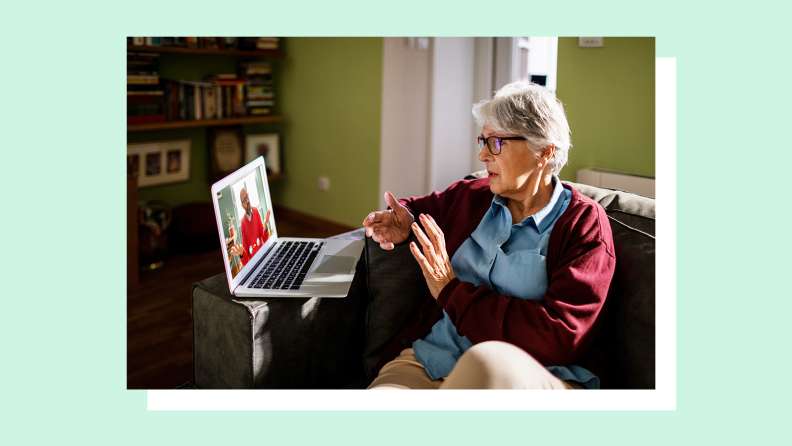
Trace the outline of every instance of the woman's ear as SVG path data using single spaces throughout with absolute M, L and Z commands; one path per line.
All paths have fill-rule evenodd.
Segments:
M 551 146 L 546 147 L 543 152 L 541 156 L 541 160 L 543 164 L 547 164 L 552 157 L 554 153 L 555 147 L 554 145 L 549 145 Z

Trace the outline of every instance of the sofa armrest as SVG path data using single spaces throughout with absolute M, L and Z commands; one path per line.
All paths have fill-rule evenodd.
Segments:
M 354 280 L 347 298 L 294 298 L 260 299 L 239 298 L 230 295 L 225 275 L 221 274 L 192 285 L 193 363 L 194 383 L 201 388 L 275 388 L 286 389 L 341 388 L 364 376 L 362 360 L 365 341 L 365 317 L 369 299 L 366 287 L 365 254 L 358 263 Z

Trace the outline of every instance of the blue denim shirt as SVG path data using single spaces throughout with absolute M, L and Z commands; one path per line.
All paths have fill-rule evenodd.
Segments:
M 512 226 L 512 216 L 506 205 L 507 199 L 497 195 L 477 228 L 461 246 L 451 260 L 455 275 L 462 281 L 485 286 L 499 294 L 508 295 L 523 299 L 542 299 L 548 286 L 545 264 L 551 229 L 570 203 L 571 192 L 564 189 L 558 177 L 552 176 L 553 192 L 549 203 L 541 210 Z M 415 341 L 413 347 L 416 356 L 433 380 L 448 375 L 460 356 L 473 345 L 467 338 L 458 334 L 447 313 L 443 310 L 443 316 L 424 337 Z M 578 381 L 584 388 L 599 388 L 599 379 L 586 369 L 576 365 L 546 367 L 558 379 Z

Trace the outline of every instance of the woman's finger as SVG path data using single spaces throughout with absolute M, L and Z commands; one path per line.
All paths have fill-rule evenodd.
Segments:
M 427 259 L 430 264 L 436 263 L 436 257 L 434 249 L 430 241 L 426 236 L 417 223 L 414 222 L 412 226 L 413 231 L 421 244 L 423 249 L 424 255 Z
M 437 240 L 437 252 L 441 253 L 442 255 L 446 255 L 445 242 L 445 234 L 443 234 L 443 231 L 431 215 L 424 214 L 429 222 L 429 225 L 435 233 Z
M 445 251 L 444 237 L 441 230 L 436 223 L 431 217 L 426 214 L 422 214 L 420 216 L 429 239 L 434 247 L 436 253 L 440 255 Z
M 410 248 L 412 253 L 419 264 L 425 276 L 427 275 L 431 268 L 428 261 L 421 252 L 417 246 L 415 242 L 410 242 Z

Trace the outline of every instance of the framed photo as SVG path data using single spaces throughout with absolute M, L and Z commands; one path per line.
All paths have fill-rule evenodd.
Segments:
M 247 135 L 246 140 L 245 163 L 249 163 L 259 156 L 263 156 L 265 160 L 265 166 L 268 174 L 275 174 L 280 173 L 279 146 L 279 134 L 260 134 L 258 135 Z
M 212 172 L 212 182 L 216 181 L 243 166 L 244 152 L 244 138 L 241 126 L 228 126 L 226 127 L 213 127 L 209 129 L 209 148 Z
M 168 141 L 127 144 L 127 174 L 136 174 L 138 179 L 138 187 L 146 187 L 164 184 L 187 181 L 190 179 L 190 162 L 191 140 L 176 140 Z

